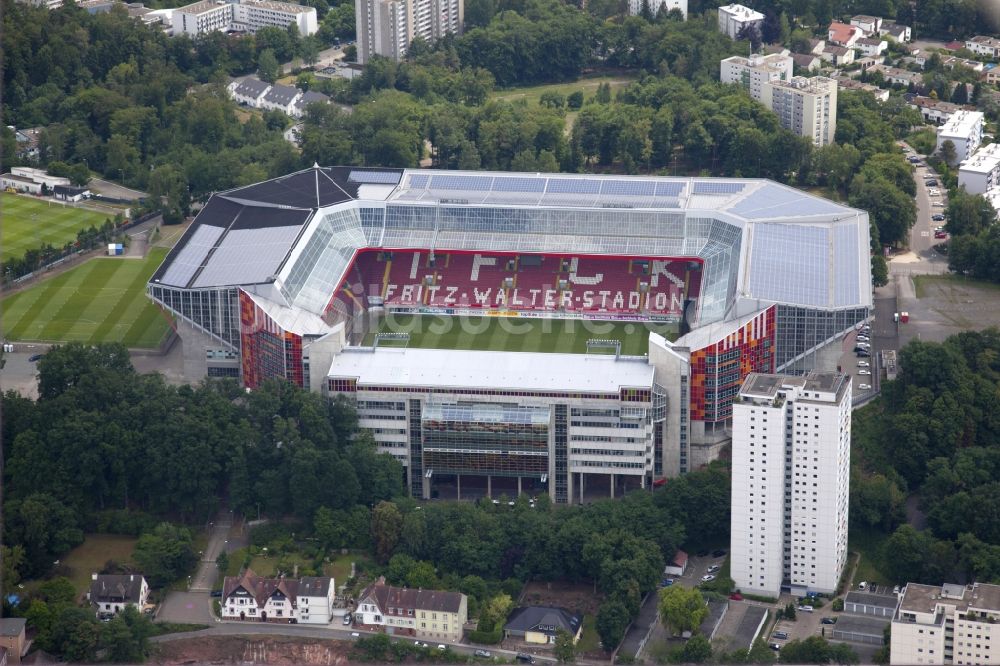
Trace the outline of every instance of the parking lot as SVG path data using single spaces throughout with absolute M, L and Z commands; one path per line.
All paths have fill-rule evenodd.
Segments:
M 848 375 L 852 378 L 852 392 L 855 399 L 862 398 L 878 391 L 879 385 L 877 354 L 878 343 L 873 344 L 873 336 L 871 325 L 865 324 L 864 328 L 852 330 L 845 338 L 843 342 L 843 350 L 838 364 L 841 372 Z M 856 350 L 862 347 L 868 350 L 869 356 L 858 356 Z
M 696 587 L 702 583 L 702 577 L 709 574 L 708 568 L 715 566 L 721 568 L 725 560 L 727 553 L 725 552 L 719 556 L 714 556 L 710 553 L 703 555 L 689 555 L 688 565 L 683 576 L 663 576 L 673 580 L 675 584 L 679 584 L 685 587 Z M 719 573 L 717 569 L 712 575 Z

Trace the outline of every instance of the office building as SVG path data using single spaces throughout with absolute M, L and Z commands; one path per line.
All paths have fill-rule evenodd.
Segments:
M 944 124 L 937 128 L 937 141 L 936 150 L 941 151 L 945 142 L 950 140 L 954 147 L 955 157 L 948 162 L 953 166 L 967 159 L 975 153 L 982 141 L 984 122 L 984 113 L 976 111 L 961 110 L 954 113 Z
M 707 463 L 728 441 L 733 398 L 747 372 L 785 372 L 811 366 L 815 352 L 870 315 L 871 302 L 868 214 L 768 180 L 315 167 L 213 196 L 149 282 L 149 295 L 174 317 L 183 346 L 185 378 L 236 377 L 251 391 L 273 377 L 356 402 L 362 424 L 380 448 L 401 460 L 414 496 L 441 489 L 452 497 L 474 487 L 498 493 L 536 487 L 562 503 L 601 487 L 605 494 L 641 487 Z M 382 325 L 399 313 L 443 317 L 447 326 L 464 326 L 466 317 L 505 322 L 564 320 L 587 331 L 585 348 L 550 354 L 491 346 L 448 353 L 420 347 L 420 336 L 386 332 Z M 591 322 L 677 327 L 665 335 L 648 335 L 648 354 L 627 355 Z M 392 346 L 385 334 L 405 338 L 406 347 Z M 510 337 L 539 335 L 522 328 Z
M 1000 144 L 989 144 L 979 148 L 973 155 L 961 163 L 959 167 L 958 183 L 966 189 L 970 194 L 984 194 L 989 190 L 1000 185 Z
M 836 130 L 837 116 L 837 81 L 826 77 L 816 77 L 808 78 L 799 76 L 787 81 L 774 80 L 761 82 L 761 102 L 777 115 L 781 126 L 809 139 L 817 146 L 833 144 Z
M 751 373 L 745 380 L 733 406 L 731 544 L 731 575 L 740 590 L 776 598 L 783 589 L 795 594 L 835 592 L 847 557 L 851 414 L 851 378 L 840 374 L 815 372 L 802 376 Z
M 759 31 L 765 18 L 763 14 L 747 7 L 734 3 L 726 6 L 720 6 L 718 10 L 718 23 L 720 32 L 735 40 L 740 34 L 742 30 L 754 27 Z
M 722 60 L 720 64 L 720 79 L 722 83 L 738 83 L 749 89 L 752 98 L 761 101 L 763 83 L 773 81 L 789 81 L 792 77 L 794 60 L 787 52 L 767 55 L 752 55 L 748 57 L 735 56 Z
M 629 12 L 632 16 L 641 14 L 644 2 L 648 3 L 651 12 L 654 17 L 661 12 L 665 13 L 675 9 L 681 12 L 686 20 L 688 12 L 688 0 L 629 0 Z
M 187 35 L 193 38 L 213 31 L 226 31 L 254 33 L 262 27 L 273 27 L 286 28 L 292 24 L 296 25 L 301 36 L 314 35 L 318 30 L 317 14 L 315 8 L 291 3 L 268 0 L 235 0 L 231 2 L 224 2 L 220 0 L 201 0 L 201 1 L 175 9 L 171 18 L 174 36 Z
M 460 34 L 463 28 L 464 0 L 355 0 L 358 63 L 366 63 L 374 56 L 379 55 L 398 61 L 403 59 L 411 42 L 418 37 L 432 43 L 448 34 Z
M 891 624 L 890 663 L 894 665 L 946 664 L 967 665 L 1000 665 L 1000 585 L 974 583 L 970 585 L 945 584 L 940 586 L 909 583 L 905 587 Z

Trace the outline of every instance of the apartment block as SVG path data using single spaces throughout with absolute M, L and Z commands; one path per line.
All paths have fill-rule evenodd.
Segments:
M 224 2 L 220 0 L 203 0 L 174 10 L 171 19 L 174 35 L 187 35 L 193 38 L 213 31 L 233 31 L 254 33 L 262 27 L 276 27 L 285 28 L 294 23 L 302 36 L 315 34 L 318 30 L 317 14 L 315 8 L 291 3 L 268 0 L 236 0 L 232 2 Z
M 468 618 L 466 595 L 456 592 L 403 588 L 387 585 L 384 576 L 380 578 L 360 594 L 354 619 L 357 626 L 386 632 L 398 636 L 411 636 L 456 642 L 461 640 L 464 626 Z
M 1000 39 L 988 36 L 975 36 L 965 41 L 965 48 L 977 55 L 984 56 L 990 58 L 1000 58 Z
M 811 139 L 814 145 L 823 146 L 833 143 L 836 129 L 838 85 L 835 80 L 825 77 L 815 77 L 809 78 L 798 76 L 786 81 L 762 81 L 760 101 L 777 115 L 782 126 L 801 136 Z
M 967 191 L 972 194 L 984 194 L 989 190 L 1000 185 L 1000 144 L 989 144 L 979 148 L 973 155 L 961 163 L 959 169 L 958 181 L 960 186 L 964 186 Z
M 808 592 L 829 593 L 835 592 L 847 555 L 851 412 L 851 380 L 842 374 L 813 372 L 803 377 L 753 373 L 747 376 L 733 405 L 731 549 L 731 575 L 741 591 L 777 597 L 784 588 L 797 595 Z
M 982 141 L 984 122 L 984 116 L 982 112 L 962 110 L 954 113 L 944 124 L 937 128 L 937 141 L 936 150 L 940 151 L 945 141 L 951 141 L 954 146 L 956 157 L 951 163 L 953 166 L 967 159 L 975 153 Z
M 718 13 L 719 30 L 732 39 L 736 39 L 742 29 L 755 26 L 759 29 L 765 18 L 763 14 L 747 7 L 735 3 L 725 6 L 719 6 Z
M 464 16 L 464 0 L 355 0 L 358 61 L 363 64 L 377 54 L 398 61 L 404 58 L 411 42 L 418 37 L 432 43 L 448 34 L 460 34 L 463 28 Z
M 756 100 L 761 101 L 763 83 L 774 81 L 789 81 L 792 77 L 794 61 L 792 57 L 786 54 L 777 53 L 768 55 L 752 55 L 748 57 L 734 56 L 720 61 L 720 79 L 722 83 L 738 83 L 749 89 L 751 96 Z
M 660 11 L 667 12 L 676 9 L 680 11 L 686 20 L 688 13 L 688 0 L 645 0 L 649 4 L 651 12 L 655 17 Z M 629 0 L 629 13 L 632 15 L 638 15 L 641 13 L 644 0 Z
M 949 584 L 938 586 L 910 583 L 904 589 L 891 626 L 891 652 L 890 661 L 891 665 L 936 664 L 985 665 L 1000 664 L 1000 586 L 976 583 L 968 586 Z

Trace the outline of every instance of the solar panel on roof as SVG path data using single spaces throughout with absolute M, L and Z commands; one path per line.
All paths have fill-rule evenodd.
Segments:
M 607 195 L 651 196 L 655 195 L 656 187 L 656 183 L 652 181 L 622 180 L 605 180 L 602 184 L 601 193 Z
M 193 284 L 194 287 L 201 287 L 259 283 L 267 281 L 277 270 L 299 232 L 299 227 L 290 226 L 250 229 L 231 230 L 219 245 Z M 253 255 L 253 261 L 248 262 L 247 257 Z
M 498 192 L 543 192 L 545 188 L 545 180 L 541 178 L 517 177 L 498 177 L 494 179 L 493 187 L 493 191 Z
M 678 197 L 683 192 L 685 185 L 683 182 L 658 182 L 656 185 L 656 197 Z
M 224 228 L 202 224 L 194 231 L 193 235 L 171 262 L 160 281 L 161 283 L 176 286 L 185 287 L 190 279 L 200 266 L 205 257 L 225 230 Z
M 380 171 L 351 171 L 348 180 L 354 182 L 364 184 L 396 184 L 399 180 L 399 173 Z
M 694 183 L 693 194 L 720 195 L 735 194 L 741 192 L 745 188 L 743 183 L 719 182 L 699 181 Z
M 469 176 L 447 175 L 434 175 L 431 181 L 431 189 L 461 190 L 478 191 L 489 190 L 493 178 L 489 176 Z
M 547 193 L 586 194 L 596 194 L 600 192 L 601 185 L 601 181 L 597 180 L 580 178 L 576 179 L 560 178 L 548 178 Z
M 429 180 L 429 176 L 423 175 L 415 175 L 410 177 L 410 187 L 415 188 L 425 188 Z

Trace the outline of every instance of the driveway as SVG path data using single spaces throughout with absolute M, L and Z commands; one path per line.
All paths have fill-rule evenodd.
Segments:
M 157 610 L 155 617 L 156 622 L 163 622 L 187 624 L 200 624 L 211 625 L 215 623 L 215 619 L 212 613 L 211 597 L 207 591 L 191 592 L 179 592 L 175 591 L 168 594 Z
M 87 186 L 92 192 L 106 196 L 119 199 L 136 201 L 146 197 L 147 193 L 127 187 L 117 183 L 98 178 L 93 178 L 89 181 Z
M 156 620 L 162 622 L 209 624 L 215 621 L 212 611 L 212 599 L 210 594 L 219 574 L 215 561 L 220 553 L 227 548 L 232 514 L 228 509 L 223 509 L 216 515 L 216 520 L 210 523 L 211 534 L 205 549 L 200 555 L 201 559 L 196 573 L 188 578 L 187 591 L 182 592 L 178 591 L 170 592 L 161 604 L 156 614 Z

